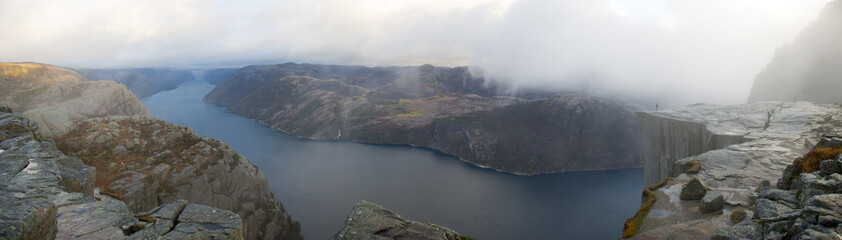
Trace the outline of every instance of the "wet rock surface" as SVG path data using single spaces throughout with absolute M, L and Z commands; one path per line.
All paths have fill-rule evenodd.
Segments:
M 763 102 L 748 104 L 725 106 L 697 104 L 678 109 L 666 111 L 638 113 L 644 140 L 644 172 L 647 184 L 670 175 L 676 179 L 657 191 L 659 201 L 653 206 L 653 211 L 665 213 L 645 218 L 638 235 L 642 238 L 667 238 L 680 235 L 701 238 L 709 238 L 717 228 L 731 226 L 732 222 L 721 215 L 729 215 L 734 211 L 755 206 L 755 201 L 762 202 L 761 206 L 769 209 L 758 209 L 752 221 L 762 218 L 793 221 L 795 213 L 785 214 L 781 211 L 798 208 L 811 196 L 828 193 L 828 190 L 840 188 L 841 176 L 826 173 L 835 171 L 833 166 L 825 164 L 825 176 L 819 177 L 820 172 L 799 175 L 791 165 L 794 159 L 801 157 L 819 143 L 824 134 L 842 131 L 842 109 L 837 105 L 802 102 L 793 103 Z M 710 190 L 722 193 L 724 201 L 722 214 L 700 213 L 697 202 L 680 200 L 681 187 L 695 177 L 701 179 Z M 701 165 L 697 174 L 685 173 L 686 163 L 697 160 Z M 778 185 L 800 185 L 813 186 L 800 192 L 792 188 L 783 188 Z M 787 176 L 801 176 L 800 181 L 793 178 L 781 178 L 782 173 Z
M 157 119 L 145 117 L 117 117 L 94 118 L 78 122 L 68 134 L 55 138 L 59 148 L 69 155 L 77 157 L 100 171 L 96 184 L 105 191 L 116 193 L 125 200 L 131 210 L 139 212 L 148 211 L 159 205 L 180 199 L 228 210 L 239 214 L 243 222 L 243 236 L 247 239 L 301 239 L 299 223 L 293 221 L 271 192 L 263 172 L 231 148 L 225 142 L 200 136 L 188 128 Z
M 92 183 L 96 181 L 94 168 L 85 165 L 79 159 L 64 155 L 51 141 L 40 139 L 36 123 L 19 114 L 0 113 L 0 167 L 0 227 L 0 235 L 5 239 L 156 239 L 160 236 L 134 215 L 124 202 L 104 196 L 92 197 L 95 192 Z M 217 216 L 210 213 L 219 213 L 219 217 L 196 218 L 196 219 L 226 227 L 231 234 L 222 235 L 217 239 L 240 239 L 237 234 L 239 216 L 230 212 L 205 206 L 196 207 L 196 216 Z
M 335 235 L 330 239 L 337 240 L 402 239 L 427 239 L 456 240 L 461 239 L 459 234 L 452 230 L 432 224 L 418 222 L 406 219 L 396 212 L 386 209 L 376 204 L 364 200 L 356 203 L 347 219 L 343 228 Z

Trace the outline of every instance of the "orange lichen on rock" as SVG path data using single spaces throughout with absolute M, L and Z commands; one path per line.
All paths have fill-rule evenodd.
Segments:
M 643 221 L 648 214 L 657 199 L 657 197 L 654 191 L 661 187 L 665 186 L 668 180 L 670 180 L 673 178 L 667 177 L 654 184 L 649 186 L 645 188 L 642 194 L 642 203 L 640 208 L 635 214 L 635 215 L 625 221 L 622 238 L 629 238 L 635 235 L 635 234 L 640 227 Z
M 818 171 L 821 162 L 827 159 L 834 159 L 840 154 L 842 154 L 842 147 L 828 148 L 830 147 L 819 147 L 815 148 L 809 152 L 802 158 L 795 160 L 795 164 L 801 167 L 801 173 L 807 173 L 811 172 Z

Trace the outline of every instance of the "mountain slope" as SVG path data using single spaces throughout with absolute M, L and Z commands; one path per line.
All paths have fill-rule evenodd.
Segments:
M 143 105 L 124 85 L 109 81 L 89 81 L 75 72 L 47 64 L 29 63 L 0 63 L 0 105 L 11 107 L 14 111 L 23 113 L 39 124 L 44 135 L 49 136 L 61 135 L 65 133 L 73 120 L 92 117 L 100 117 L 112 115 L 119 115 L 130 116 L 135 115 L 148 116 L 149 114 Z
M 842 45 L 842 1 L 834 1 L 827 4 L 819 18 L 802 31 L 792 44 L 780 48 L 776 52 L 772 60 L 761 73 L 757 75 L 747 102 L 752 102 L 772 100 L 783 101 L 808 101 L 828 103 L 842 102 L 842 95 L 838 94 L 838 90 L 842 88 Z
M 111 80 L 124 85 L 134 94 L 139 98 L 144 98 L 155 94 L 162 91 L 174 89 L 181 83 L 196 79 L 190 71 L 161 69 L 139 68 L 134 68 L 130 69 L 73 69 L 86 78 L 93 81 L 106 80 Z
M 334 139 L 387 144 L 405 144 L 432 148 L 457 156 L 470 163 L 502 171 L 526 175 L 574 170 L 618 168 L 638 166 L 639 137 L 634 114 L 635 107 L 615 100 L 591 96 L 570 94 L 532 100 L 497 94 L 499 88 L 479 77 L 473 77 L 467 68 L 448 68 L 426 65 L 418 67 L 368 67 L 301 64 L 288 64 L 267 66 L 253 66 L 242 69 L 220 84 L 203 99 L 207 102 L 227 106 L 231 112 L 246 116 L 293 135 L 315 139 Z

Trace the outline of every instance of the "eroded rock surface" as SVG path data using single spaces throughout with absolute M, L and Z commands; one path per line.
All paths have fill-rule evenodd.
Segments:
M 748 104 L 725 106 L 699 104 L 668 111 L 638 113 L 645 146 L 644 170 L 647 184 L 653 180 L 671 176 L 676 178 L 656 192 L 658 199 L 652 211 L 659 213 L 646 218 L 638 235 L 641 238 L 667 238 L 671 236 L 693 236 L 699 238 L 709 238 L 715 229 L 728 225 L 727 217 L 732 211 L 752 206 L 757 195 L 755 191 L 763 181 L 777 183 L 782 173 L 792 162 L 815 146 L 823 134 L 842 130 L 842 109 L 837 105 L 802 102 L 793 103 L 761 102 Z M 679 199 L 681 186 L 694 177 L 702 179 L 710 190 L 722 193 L 725 203 L 722 213 L 701 213 L 698 208 L 698 200 L 684 201 Z M 781 200 L 768 206 L 775 208 L 792 208 L 793 192 L 776 190 L 759 194 Z M 697 174 L 685 173 L 685 162 L 697 161 L 702 165 Z M 826 181 L 818 181 L 814 184 L 831 184 Z M 760 211 L 757 215 L 767 214 Z
M 0 235 L 4 239 L 158 239 L 160 235 L 152 229 L 145 226 L 149 223 L 138 219 L 125 203 L 105 196 L 97 197 L 92 196 L 95 179 L 95 169 L 85 165 L 78 158 L 65 156 L 51 141 L 42 139 L 34 122 L 19 114 L 0 113 Z M 242 239 L 239 216 L 229 211 L 203 206 L 197 206 L 194 215 L 187 215 L 185 223 L 191 223 L 187 219 L 201 220 L 205 224 L 215 224 L 223 227 L 225 234 L 216 234 L 212 231 L 206 231 L 186 225 L 185 233 L 213 237 L 217 239 Z M 220 216 L 218 217 L 192 217 L 199 216 Z M 174 227 L 179 228 L 180 220 Z
M 376 204 L 364 200 L 356 203 L 347 219 L 343 228 L 335 235 L 330 239 L 337 240 L 353 240 L 398 239 L 420 239 L 455 240 L 460 240 L 460 235 L 454 231 L 443 227 L 432 224 L 418 222 L 406 219 L 396 212 L 386 209 Z
M 300 239 L 300 227 L 289 216 L 271 192 L 263 172 L 231 148 L 225 142 L 200 136 L 188 128 L 157 119 L 145 117 L 116 117 L 96 118 L 78 122 L 68 134 L 55 138 L 59 148 L 69 155 L 78 157 L 88 165 L 96 167 L 100 173 L 95 184 L 105 191 L 119 194 L 133 211 L 148 211 L 156 206 L 179 199 L 233 211 L 243 219 L 244 227 L 243 235 L 248 239 Z

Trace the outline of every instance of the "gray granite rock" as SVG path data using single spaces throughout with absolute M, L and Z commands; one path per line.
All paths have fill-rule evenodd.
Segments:
M 707 191 L 707 187 L 702 180 L 695 176 L 691 180 L 681 188 L 681 192 L 679 196 L 681 200 L 695 200 L 702 199 L 705 195 Z
M 401 239 L 430 239 L 453 240 L 460 239 L 460 235 L 452 230 L 432 224 L 418 222 L 406 219 L 396 212 L 386 209 L 376 204 L 365 201 L 360 201 L 355 204 L 342 229 L 330 239 L 336 240 Z
M 758 240 L 763 239 L 762 226 L 756 223 L 751 222 L 737 224 L 729 227 L 716 229 L 713 233 L 711 240 L 741 240 L 745 239 Z
M 699 208 L 702 213 L 709 213 L 716 212 L 722 210 L 724 203 L 724 198 L 722 193 L 714 191 L 708 191 L 706 195 L 702 199 Z
M 827 174 L 840 173 L 840 168 L 836 160 L 834 159 L 829 159 L 822 161 L 820 164 L 820 170 L 823 174 Z

